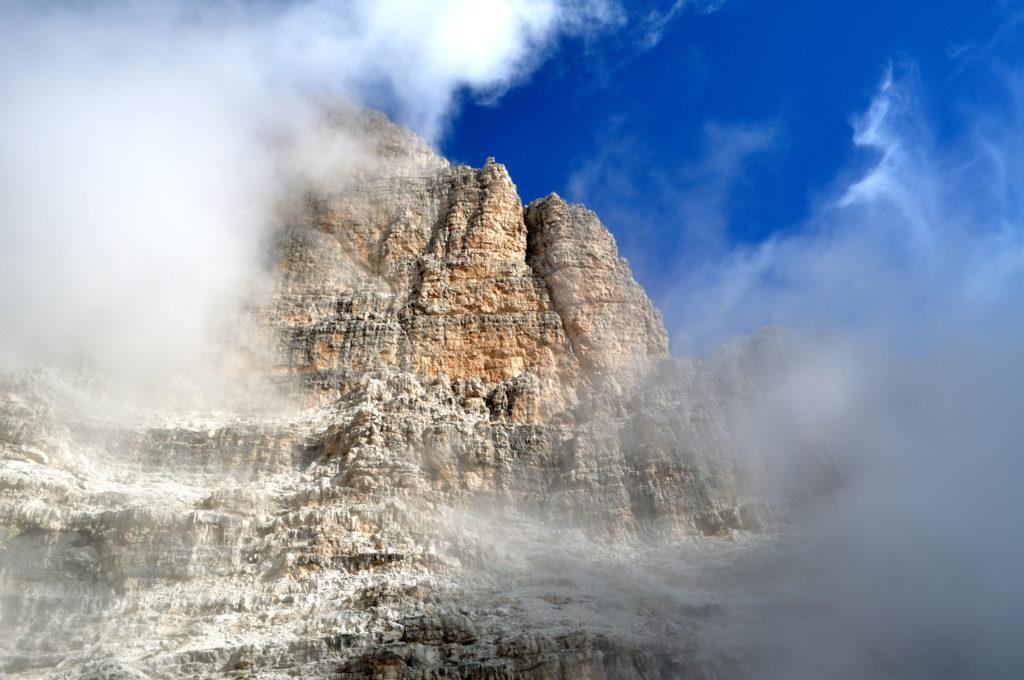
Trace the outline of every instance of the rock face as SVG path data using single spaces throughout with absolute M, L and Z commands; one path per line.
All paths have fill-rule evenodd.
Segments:
M 700 629 L 715 612 L 697 601 L 648 593 L 641 612 L 629 597 L 643 585 L 594 586 L 627 573 L 669 545 L 761 527 L 766 509 L 748 496 L 747 472 L 729 430 L 729 409 L 755 389 L 739 369 L 742 348 L 709 361 L 669 359 L 663 321 L 616 251 L 615 241 L 593 213 L 551 194 L 524 207 L 504 166 L 489 160 L 481 169 L 450 165 L 409 133 L 370 113 L 357 122 L 373 141 L 374 164 L 342 187 L 316 187 L 275 241 L 273 292 L 253 315 L 281 350 L 266 375 L 300 379 L 303 408 L 270 413 L 170 413 L 98 401 L 72 376 L 44 371 L 10 374 L 0 383 L 0 671 L 6 678 L 107 678 L 665 678 L 729 676 L 736 660 L 700 644 Z
M 481 169 L 449 165 L 410 140 L 407 157 L 393 151 L 383 166 L 354 186 L 314 196 L 306 223 L 291 226 L 281 239 L 281 285 L 266 318 L 290 338 L 289 368 L 307 375 L 310 383 L 334 396 L 339 375 L 382 367 L 399 368 L 425 378 L 480 381 L 487 396 L 497 388 L 514 401 L 517 396 L 535 403 L 510 406 L 515 420 L 538 420 L 574 406 L 579 388 L 667 356 L 667 337 L 661 319 L 617 252 L 613 238 L 593 214 L 551 195 L 524 208 L 505 167 L 490 160 Z

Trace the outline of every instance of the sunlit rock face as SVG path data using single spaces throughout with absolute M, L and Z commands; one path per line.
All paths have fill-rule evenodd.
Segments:
M 574 407 L 581 387 L 667 356 L 667 338 L 660 316 L 630 274 L 628 266 L 618 255 L 613 238 L 592 213 L 552 196 L 524 208 L 506 168 L 490 160 L 481 169 L 451 165 L 409 137 L 404 156 L 394 144 L 366 176 L 336 192 L 326 188 L 312 195 L 304 223 L 292 225 L 281 237 L 278 293 L 267 316 L 289 339 L 289 368 L 307 374 L 310 384 L 338 395 L 333 383 L 343 374 L 381 367 L 405 369 L 424 379 L 444 377 L 454 381 L 479 381 L 486 396 L 500 389 L 506 400 L 533 400 L 533 404 L 509 404 L 514 421 L 537 421 Z M 375 137 L 389 139 L 397 135 L 388 122 L 373 118 L 369 126 Z
M 273 241 L 271 291 L 251 315 L 278 352 L 263 369 L 271 385 L 299 384 L 288 408 L 163 409 L 94 398 L 92 382 L 47 369 L 10 373 L 0 382 L 0 673 L 10 678 L 530 678 L 666 678 L 728 675 L 736 660 L 701 643 L 701 630 L 716 610 L 682 596 L 657 594 L 640 583 L 659 571 L 643 566 L 673 542 L 760 528 L 766 512 L 749 497 L 749 471 L 729 433 L 729 410 L 757 389 L 736 367 L 745 348 L 733 348 L 712 362 L 670 359 L 662 319 L 618 255 L 614 240 L 593 213 L 552 195 L 524 207 L 504 166 L 489 160 L 482 168 L 450 165 L 411 134 L 374 113 L 356 121 L 376 158 L 366 170 L 336 187 L 314 186 Z

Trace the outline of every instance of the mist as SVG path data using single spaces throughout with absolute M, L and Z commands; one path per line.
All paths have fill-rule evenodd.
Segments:
M 1024 427 L 1016 411 L 1024 400 L 1024 325 L 1019 305 L 1024 292 L 1020 189 L 1024 175 L 1020 151 L 1024 138 L 1019 78 L 999 69 L 1000 94 L 1012 102 L 997 115 L 965 108 L 966 125 L 953 143 L 937 144 L 920 101 L 924 94 L 911 65 L 887 67 L 867 109 L 851 118 L 854 162 L 817 202 L 805 224 L 756 246 L 727 249 L 684 272 L 662 301 L 678 346 L 699 352 L 768 324 L 782 329 L 792 348 L 761 357 L 775 370 L 760 397 L 732 413 L 739 448 L 764 466 L 779 495 L 799 473 L 808 439 L 826 443 L 840 470 L 840 484 L 800 502 L 790 533 L 796 538 L 785 554 L 758 558 L 766 590 L 759 596 L 770 612 L 746 633 L 763 641 L 756 677 L 1013 677 L 1024 660 L 1017 637 L 1024 623 L 1024 584 L 1019 567 L 1024 554 L 1020 492 L 1024 471 L 1020 448 Z
M 7 368 L 29 361 L 74 366 L 149 380 L 161 372 L 200 372 L 221 337 L 236 332 L 241 308 L 258 298 L 266 282 L 264 247 L 268 234 L 283 221 L 288 202 L 312 184 L 338 188 L 372 162 L 358 133 L 326 115 L 367 106 L 381 108 L 434 143 L 462 97 L 494 97 L 527 75 L 562 36 L 594 31 L 616 20 L 616 8 L 600 3 L 541 2 L 453 3 L 433 7 L 411 2 L 242 2 L 213 5 L 197 2 L 5 3 L 0 12 L 0 83 L 5 101 L 0 130 L 0 283 L 0 359 Z

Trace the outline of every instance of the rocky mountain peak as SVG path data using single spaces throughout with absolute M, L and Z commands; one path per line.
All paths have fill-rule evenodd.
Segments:
M 305 222 L 293 225 L 282 242 L 277 292 L 266 318 L 289 338 L 288 366 L 330 395 L 339 374 L 379 367 L 407 369 L 422 377 L 480 381 L 487 392 L 515 390 L 512 383 L 536 382 L 540 389 L 521 396 L 539 403 L 515 410 L 518 415 L 543 418 L 575 405 L 579 389 L 604 379 L 632 380 L 647 362 L 667 358 L 667 336 L 660 316 L 619 255 L 613 237 L 592 212 L 551 195 L 524 207 L 506 167 L 491 158 L 480 168 L 426 162 L 398 175 L 389 167 L 338 192 L 315 195 Z M 402 135 L 376 117 L 374 138 L 386 161 L 397 157 L 389 140 Z
M 742 346 L 716 362 L 668 358 L 664 324 L 595 213 L 551 194 L 524 207 L 506 167 L 490 159 L 480 168 L 449 164 L 413 135 L 372 112 L 351 117 L 375 160 L 342 181 L 314 186 L 273 240 L 273 286 L 251 319 L 279 350 L 261 371 L 289 385 L 298 379 L 307 406 L 278 413 L 164 411 L 98 399 L 86 380 L 54 370 L 0 374 L 0 674 L 12 679 L 127 680 L 294 677 L 355 680 L 456 677 L 467 680 L 708 677 L 733 663 L 726 650 L 703 642 L 702 631 L 729 627 L 711 607 L 661 596 L 679 589 L 675 564 L 694 558 L 671 541 L 760 529 L 768 507 L 755 499 L 728 422 L 729 408 L 755 389 L 743 374 Z

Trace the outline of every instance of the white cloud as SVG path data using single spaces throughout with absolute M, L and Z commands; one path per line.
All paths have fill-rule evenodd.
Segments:
M 200 3 L 189 0 L 122 3 L 100 0 L 92 3 L 9 2 L 0 7 L 0 88 L 5 93 L 0 128 L 0 310 L 5 329 L 0 351 L 105 358 L 108 363 L 149 365 L 191 347 L 201 351 L 211 324 L 220 324 L 254 280 L 260 242 L 284 187 L 316 168 L 341 169 L 359 154 L 358 140 L 318 136 L 317 102 L 326 97 L 385 108 L 432 140 L 442 131 L 460 90 L 493 97 L 527 76 L 561 36 L 601 30 L 618 10 L 607 1 L 520 0 L 424 2 L 399 0 Z

